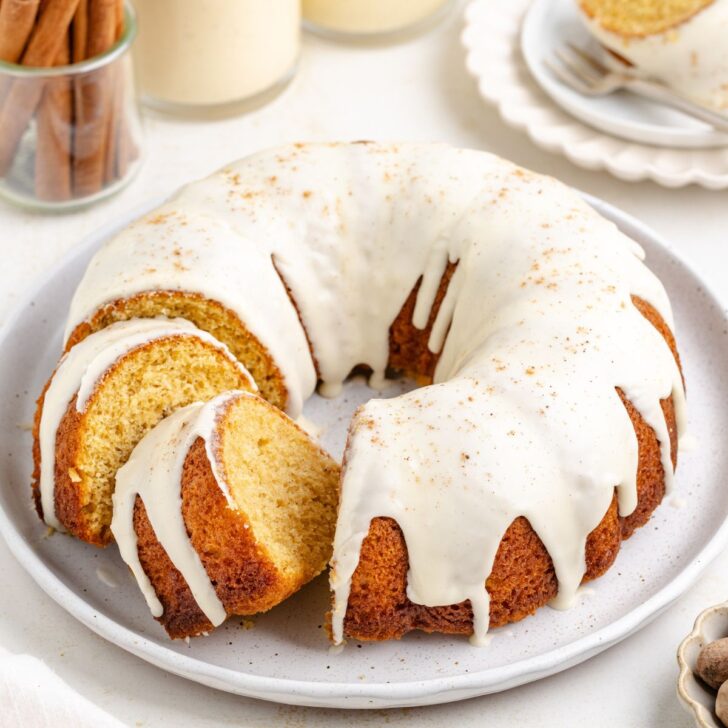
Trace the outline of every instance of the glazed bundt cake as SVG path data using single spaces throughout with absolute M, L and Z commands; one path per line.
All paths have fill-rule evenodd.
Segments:
M 156 211 L 133 224 L 97 252 L 73 300 L 67 332 L 69 346 L 114 321 L 134 316 L 185 315 L 224 340 L 259 381 L 261 394 L 295 418 L 319 380 L 322 394 L 335 395 L 352 369 L 369 368 L 374 387 L 398 371 L 429 385 L 395 399 L 369 401 L 353 418 L 345 451 L 331 575 L 334 604 L 331 623 L 334 640 L 396 638 L 412 629 L 470 634 L 482 642 L 489 625 L 517 620 L 546 603 L 569 604 L 582 580 L 602 574 L 614 560 L 621 541 L 646 520 L 670 485 L 685 420 L 684 393 L 668 298 L 659 280 L 644 266 L 640 247 L 563 185 L 487 154 L 439 145 L 359 143 L 291 146 L 252 156 L 186 188 Z
M 102 546 L 109 543 L 115 473 L 145 433 L 177 408 L 198 400 L 204 400 L 231 388 L 254 389 L 255 385 L 247 372 L 224 345 L 185 320 L 133 319 L 110 326 L 86 338 L 64 355 L 38 401 L 34 429 L 34 460 L 33 493 L 39 514 L 50 527 L 66 531 L 87 542 Z
M 339 465 L 282 412 L 254 394 L 228 391 L 203 404 L 196 403 L 176 411 L 157 425 L 137 445 L 126 464 L 118 471 L 111 528 L 122 555 L 142 588 L 151 611 L 173 638 L 195 636 L 220 624 L 228 614 L 250 615 L 269 610 L 324 570 L 331 554 L 338 493 Z
M 620 60 L 626 62 L 647 76 L 657 79 L 698 103 L 720 109 L 728 108 L 728 47 L 725 42 L 728 31 L 728 0 L 576 0 L 587 28 L 597 40 Z
M 339 574 L 331 579 L 335 589 L 349 588 L 348 598 L 340 597 L 339 605 L 346 605 L 345 622 L 338 621 L 339 632 L 362 641 L 398 638 L 412 630 L 470 635 L 473 629 L 473 610 L 469 601 L 459 601 L 456 592 L 451 605 L 430 604 L 412 591 L 407 544 L 429 544 L 421 547 L 421 558 L 437 558 L 441 563 L 420 564 L 424 578 L 429 578 L 428 570 L 445 568 L 455 549 L 442 546 L 470 521 L 462 510 L 444 533 L 438 523 L 439 538 L 428 534 L 433 518 L 442 518 L 443 505 L 429 503 L 430 494 L 420 493 L 419 483 L 392 507 L 382 508 L 383 495 L 375 505 L 366 503 L 371 493 L 356 493 L 342 507 L 339 523 L 347 525 L 337 530 L 336 552 L 345 568 L 354 560 L 349 539 L 358 538 L 357 529 L 375 512 L 361 546 L 349 585 L 343 587 Z M 545 513 L 555 521 L 537 533 L 531 524 L 540 522 L 524 508 L 525 515 L 516 516 L 515 510 L 494 513 L 489 520 L 503 535 L 492 558 L 492 567 L 485 571 L 490 612 L 483 616 L 492 628 L 522 619 L 547 603 L 568 608 L 575 595 L 574 588 L 566 595 L 543 537 L 549 534 L 556 542 L 550 548 L 557 552 L 559 530 L 567 527 L 558 515 Z M 589 581 L 603 574 L 614 562 L 622 540 L 630 537 L 635 529 L 645 524 L 665 493 L 665 474 L 661 454 L 661 444 L 654 432 L 620 389 L 616 388 L 637 436 L 638 456 L 636 484 L 637 506 L 621 509 L 617 492 L 613 495 L 602 518 L 570 557 L 583 560 L 584 568 L 580 582 Z M 677 464 L 677 427 L 672 398 L 660 400 L 667 426 L 671 468 Z M 634 305 L 658 328 L 677 357 L 674 340 L 661 318 L 649 305 L 635 298 Z M 354 419 L 351 431 L 365 430 L 360 442 L 366 442 L 368 429 L 375 433 L 372 438 L 382 437 L 384 428 L 372 424 L 369 404 Z M 470 532 L 460 536 L 464 542 L 456 547 L 461 559 L 466 545 L 477 543 L 492 548 L 487 535 Z M 463 444 L 460 453 L 462 467 L 468 465 L 473 453 Z M 459 416 L 466 416 L 465 396 L 455 409 Z M 438 430 L 433 418 L 422 427 L 434 433 Z M 422 462 L 432 462 L 437 456 L 425 455 Z M 404 528 L 409 527 L 410 539 L 405 541 Z M 426 511 L 427 521 L 417 522 Z M 472 496 L 482 496 L 483 488 Z M 535 478 L 546 475 L 535 471 Z M 348 459 L 354 455 L 349 447 Z M 359 512 L 348 513 L 350 507 Z

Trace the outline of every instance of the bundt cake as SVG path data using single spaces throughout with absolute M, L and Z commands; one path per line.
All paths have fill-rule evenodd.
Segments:
M 592 35 L 621 61 L 625 61 L 645 75 L 659 80 L 697 103 L 720 109 L 728 108 L 728 46 L 724 40 L 728 35 L 728 0 L 576 0 L 581 11 L 581 16 Z
M 226 392 L 205 403 L 192 404 L 165 418 L 142 439 L 118 473 L 111 528 L 122 555 L 136 577 L 151 610 L 172 638 L 194 636 L 220 624 L 228 614 L 251 615 L 272 608 L 322 571 L 331 555 L 338 493 L 339 465 L 278 409 L 256 395 L 243 392 Z
M 564 185 L 484 153 L 431 144 L 298 144 L 255 155 L 189 186 L 156 211 L 134 223 L 97 252 L 73 299 L 67 331 L 68 346 L 115 321 L 133 316 L 186 316 L 224 341 L 256 377 L 263 395 L 295 418 L 319 379 L 323 395 L 334 395 L 354 368 L 368 367 L 375 387 L 395 370 L 430 385 L 393 399 L 369 401 L 353 418 L 345 451 L 331 575 L 333 639 L 387 639 L 414 629 L 467 634 L 482 642 L 489 625 L 517 620 L 546 603 L 569 604 L 582 580 L 602 573 L 613 562 L 621 541 L 646 520 L 670 484 L 685 419 L 684 393 L 668 298 L 659 280 L 642 264 L 643 250 Z
M 38 401 L 34 429 L 34 459 L 33 492 L 38 513 L 48 525 L 96 545 L 105 545 L 110 541 L 111 502 L 116 472 L 145 433 L 165 416 L 177 408 L 232 388 L 254 389 L 255 385 L 247 372 L 224 345 L 184 320 L 134 319 L 114 324 L 86 338 L 63 356 Z

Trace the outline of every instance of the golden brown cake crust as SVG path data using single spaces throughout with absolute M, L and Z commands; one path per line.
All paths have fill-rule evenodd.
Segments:
M 47 390 L 52 380 L 52 375 L 44 386 L 41 393 L 36 401 L 32 431 L 33 437 L 32 453 L 33 459 L 33 470 L 31 484 L 32 488 L 31 492 L 34 505 L 37 513 L 41 520 L 44 518 L 41 500 L 40 487 L 40 425 L 43 406 Z
M 77 478 L 75 466 L 79 458 L 84 414 L 76 411 L 77 396 L 73 396 L 60 423 L 56 434 L 54 480 L 54 504 L 56 517 L 69 533 L 82 540 L 97 546 L 107 546 L 110 540 L 110 533 L 99 534 L 92 529 L 84 515 L 84 502 L 82 486 Z M 52 380 L 51 376 L 36 403 L 33 428 L 33 453 L 34 467 L 32 479 L 32 494 L 35 507 L 40 518 L 44 519 L 40 490 L 40 470 L 41 464 L 40 441 L 40 424 L 46 392 Z
M 183 515 L 192 544 L 199 555 L 219 598 L 228 614 L 247 615 L 265 611 L 284 599 L 298 587 L 286 582 L 274 566 L 263 545 L 257 543 L 251 528 L 246 528 L 246 518 L 240 511 L 230 509 L 216 481 L 207 457 L 204 440 L 197 438 L 185 460 L 182 476 Z M 197 605 L 184 579 L 157 540 L 147 516 L 143 502 L 137 497 L 134 513 L 134 527 L 137 534 L 140 561 L 164 608 L 164 613 L 159 620 L 172 638 L 191 636 L 211 630 L 213 626 Z
M 253 529 L 242 510 L 229 508 L 211 469 L 203 439 L 199 437 L 190 449 L 183 465 L 181 492 L 183 515 L 188 534 L 228 615 L 251 615 L 266 611 L 287 598 L 317 573 L 288 577 L 277 569 L 264 544 L 258 542 Z M 184 638 L 211 630 L 213 626 L 196 603 L 186 582 L 158 541 L 149 520 L 142 500 L 137 496 L 134 512 L 134 526 L 137 536 L 140 562 L 164 608 L 164 612 L 158 620 L 172 638 Z
M 119 321 L 124 321 L 137 317 L 144 318 L 162 316 L 189 320 L 199 328 L 210 333 L 227 346 L 252 374 L 263 396 L 281 409 L 286 409 L 287 391 L 280 371 L 266 348 L 247 328 L 235 313 L 221 304 L 198 293 L 177 291 L 156 290 L 143 292 L 130 297 L 109 302 L 95 312 L 89 319 L 78 324 L 70 334 L 66 346 L 67 351 L 91 334 Z
M 469 601 L 449 606 L 429 607 L 412 603 L 406 596 L 407 549 L 401 529 L 393 518 L 372 519 L 369 531 L 362 544 L 359 563 L 353 575 L 343 631 L 347 637 L 363 641 L 399 638 L 411 630 L 457 634 L 472 634 L 472 613 Z M 495 627 L 517 621 L 533 613 L 557 594 L 557 581 L 550 556 L 526 518 L 519 517 L 510 525 L 502 540 L 486 585 L 490 596 L 490 626 Z M 664 495 L 664 476 L 659 443 L 653 431 L 621 391 L 617 389 L 637 434 L 639 458 L 637 481 L 638 506 L 628 517 L 619 517 L 616 495 L 602 521 L 588 537 L 585 554 L 587 568 L 584 580 L 591 580 L 603 574 L 612 564 L 619 550 L 621 541 L 646 522 Z M 633 303 L 664 337 L 679 364 L 679 358 L 673 335 L 656 310 L 646 302 L 634 296 Z M 673 466 L 677 464 L 677 440 L 674 408 L 671 398 L 661 401 L 669 431 Z M 394 322 L 395 336 L 406 341 L 408 336 L 426 340 L 427 331 L 420 332 L 411 326 L 411 315 Z
M 56 453 L 54 475 L 54 500 L 56 516 L 69 532 L 81 539 L 99 546 L 106 545 L 107 540 L 100 540 L 91 531 L 82 517 L 83 501 L 80 488 L 73 478 L 80 448 L 80 434 L 83 415 L 76 411 L 76 395 L 69 404 L 58 428 L 56 439 Z M 33 455 L 34 465 L 32 487 L 32 494 L 36 510 L 40 518 L 44 518 L 40 490 L 40 423 L 45 395 L 51 381 L 49 380 L 37 402 L 33 428 Z

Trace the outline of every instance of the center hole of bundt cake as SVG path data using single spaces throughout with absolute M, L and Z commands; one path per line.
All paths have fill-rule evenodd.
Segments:
M 267 553 L 285 578 L 294 581 L 299 577 L 302 563 L 317 573 L 329 559 L 335 521 L 340 464 L 346 441 L 348 426 L 356 409 L 373 397 L 388 398 L 399 396 L 417 387 L 413 380 L 406 378 L 387 380 L 385 390 L 375 390 L 370 387 L 366 376 L 355 374 L 346 381 L 341 396 L 327 399 L 316 393 L 304 404 L 304 414 L 298 423 L 301 429 L 293 427 L 284 415 L 259 398 L 243 397 L 226 412 L 223 430 L 236 435 L 222 437 L 222 459 L 230 492 L 260 544 L 264 544 Z M 308 431 L 333 458 L 323 457 L 320 449 L 302 430 Z
M 333 398 L 327 398 L 316 393 L 305 402 L 302 416 L 298 424 L 310 433 L 333 458 L 340 462 L 343 456 L 349 425 L 357 408 L 375 397 L 380 399 L 395 398 L 420 386 L 414 380 L 404 377 L 387 381 L 385 390 L 374 390 L 368 384 L 368 378 L 361 374 L 356 374 L 347 380 L 340 395 Z

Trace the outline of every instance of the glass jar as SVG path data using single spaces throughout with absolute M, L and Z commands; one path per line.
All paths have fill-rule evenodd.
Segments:
M 242 110 L 261 95 L 269 96 L 283 87 L 293 74 L 300 51 L 300 0 L 134 0 L 139 18 L 140 35 L 134 53 L 138 81 L 144 103 L 160 110 L 185 114 L 203 111 L 231 111 Z
M 445 14 L 453 4 L 453 0 L 303 0 L 303 15 L 306 28 L 325 36 L 343 40 L 397 40 L 402 36 L 407 35 L 433 23 Z
M 116 44 L 105 53 L 75 64 L 46 67 L 32 67 L 0 62 L 0 196 L 20 205 L 35 209 L 54 211 L 75 209 L 105 198 L 122 188 L 135 174 L 141 161 L 141 127 L 135 94 L 130 49 L 136 33 L 135 17 L 131 7 L 126 5 L 124 31 Z

